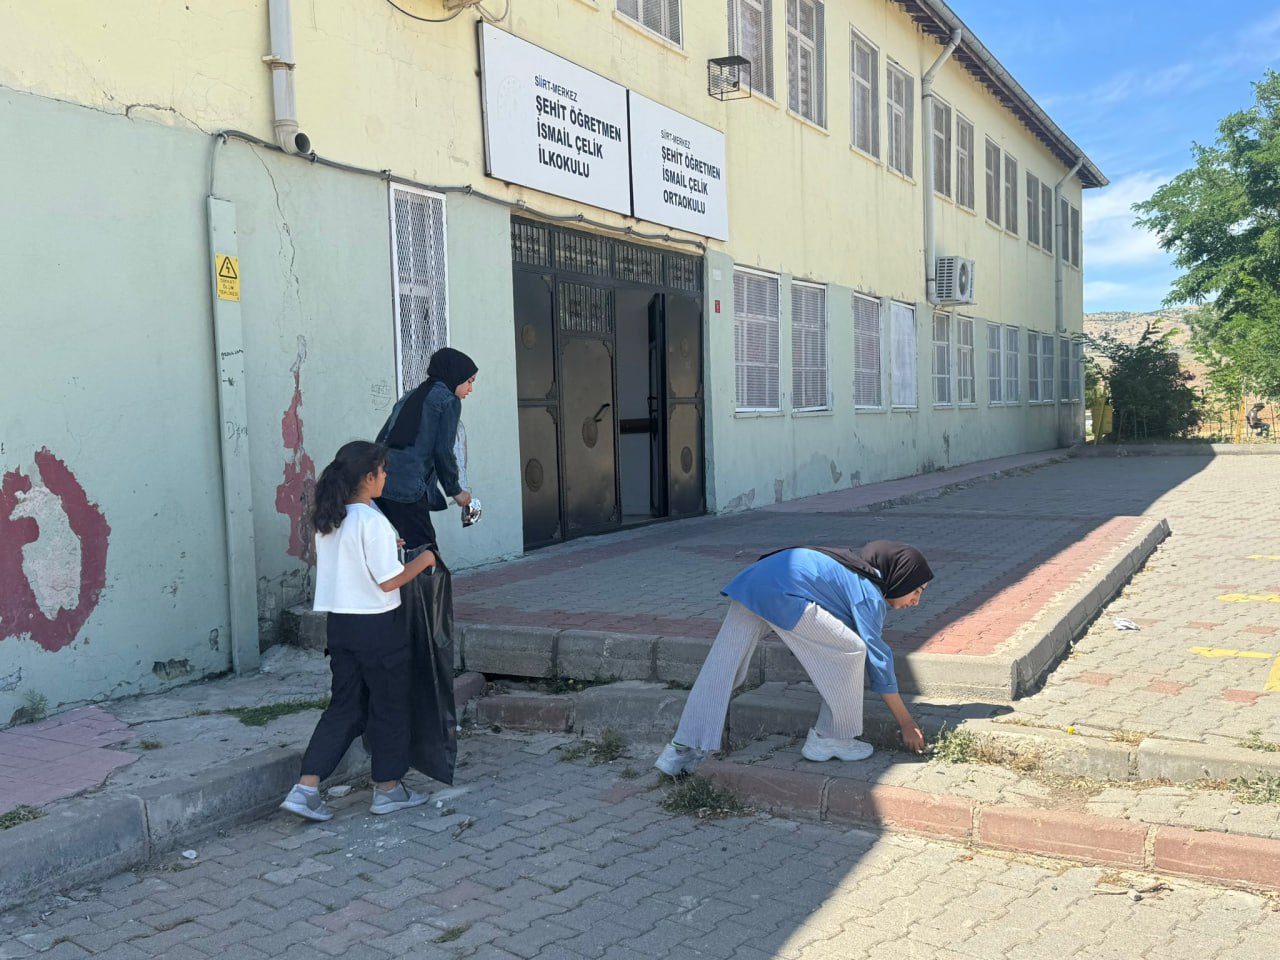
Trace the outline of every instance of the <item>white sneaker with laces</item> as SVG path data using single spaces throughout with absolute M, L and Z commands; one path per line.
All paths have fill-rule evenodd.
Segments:
M 332 819 L 333 815 L 324 802 L 318 791 L 307 792 L 302 790 L 300 785 L 295 785 L 280 805 L 281 809 L 291 812 L 299 816 L 315 821 L 326 821 Z
M 668 776 L 675 777 L 681 774 L 691 772 L 699 766 L 705 758 L 705 752 L 693 748 L 672 742 L 668 743 L 653 766 Z
M 825 738 L 818 735 L 811 727 L 801 753 L 806 760 L 822 762 L 835 758 L 844 761 L 860 761 L 869 758 L 874 752 L 874 747 L 867 742 L 854 738 L 849 739 Z

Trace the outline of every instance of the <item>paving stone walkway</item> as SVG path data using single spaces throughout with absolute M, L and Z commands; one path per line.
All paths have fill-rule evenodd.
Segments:
M 598 766 L 558 760 L 566 736 L 483 733 L 463 739 L 459 788 L 439 795 L 441 804 L 382 818 L 370 817 L 364 790 L 334 802 L 337 817 L 326 824 L 308 824 L 282 813 L 199 844 L 195 861 L 171 853 L 149 868 L 21 908 L 0 917 L 0 960 L 99 957 L 120 960 L 258 960 L 288 956 L 320 956 L 576 960 L 703 957 L 739 960 L 854 960 L 886 956 L 940 960 L 1040 960 L 1045 956 L 1116 960 L 1261 960 L 1273 956 L 1280 929 L 1276 900 L 1253 892 L 1011 855 L 995 856 L 940 842 L 755 816 L 708 823 L 662 811 L 654 781 L 622 779 L 626 765 L 647 766 L 648 755 Z

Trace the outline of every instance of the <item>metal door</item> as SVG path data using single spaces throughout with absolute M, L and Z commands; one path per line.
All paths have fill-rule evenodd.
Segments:
M 669 293 L 663 296 L 663 324 L 665 336 L 666 413 L 667 517 L 678 517 L 705 513 L 703 473 L 703 415 L 701 313 L 700 301 L 692 297 Z
M 614 405 L 613 290 L 584 283 L 558 281 L 556 313 L 559 323 L 561 392 L 563 416 L 564 507 L 565 536 L 570 537 L 615 527 L 621 522 L 616 461 L 616 429 Z
M 550 276 L 528 272 L 514 271 L 515 336 L 524 540 L 529 547 L 562 540 L 557 417 L 558 403 L 552 284 Z

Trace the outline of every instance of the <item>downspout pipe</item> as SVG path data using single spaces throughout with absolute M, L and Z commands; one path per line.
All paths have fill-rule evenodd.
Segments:
M 938 304 L 936 284 L 936 235 L 934 189 L 933 116 L 933 96 L 932 87 L 935 76 L 962 41 L 964 34 L 960 27 L 955 27 L 947 45 L 923 77 L 921 83 L 921 120 L 923 165 L 924 257 L 927 303 Z
M 1061 337 L 1066 333 L 1064 298 L 1064 257 L 1069 254 L 1069 224 L 1061 221 L 1061 200 L 1062 188 L 1079 170 L 1085 161 L 1082 155 L 1076 161 L 1072 168 L 1055 184 L 1053 192 L 1053 220 L 1055 228 L 1056 247 L 1054 251 L 1055 286 L 1054 298 L 1055 320 L 1055 332 L 1061 346 Z M 1058 404 L 1058 448 L 1069 447 L 1083 437 L 1083 409 L 1075 416 L 1072 405 Z
M 277 144 L 288 154 L 311 154 L 310 138 L 299 130 L 294 87 L 294 72 L 295 65 L 293 48 L 291 0 L 269 0 L 269 36 L 271 53 L 263 58 L 271 71 L 273 91 L 274 131 Z

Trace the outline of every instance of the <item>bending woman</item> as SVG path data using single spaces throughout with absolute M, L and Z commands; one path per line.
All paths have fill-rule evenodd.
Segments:
M 447 509 L 445 496 L 452 497 L 459 506 L 465 507 L 471 502 L 470 492 L 462 488 L 454 449 L 462 402 L 472 391 L 478 367 L 470 357 L 454 348 L 438 349 L 429 360 L 428 379 L 397 402 L 377 439 L 388 446 L 386 486 L 376 503 L 399 533 L 408 552 L 423 546 L 437 550 L 437 540 L 430 513 Z
M 731 599 L 729 611 L 692 689 L 676 734 L 654 765 L 671 777 L 695 769 L 707 753 L 719 750 L 731 692 L 745 680 L 749 660 L 758 641 L 773 629 L 798 659 L 823 698 L 818 717 L 801 751 L 809 761 L 862 760 L 872 755 L 874 747 L 862 740 L 864 674 L 869 676 L 871 690 L 881 695 L 900 725 L 904 745 L 917 752 L 924 751 L 924 737 L 898 693 L 893 656 L 882 635 L 886 610 L 916 606 L 933 574 L 923 555 L 913 547 L 889 541 L 874 541 L 858 551 L 823 547 L 788 548 L 765 556 L 737 576 L 722 592 Z

